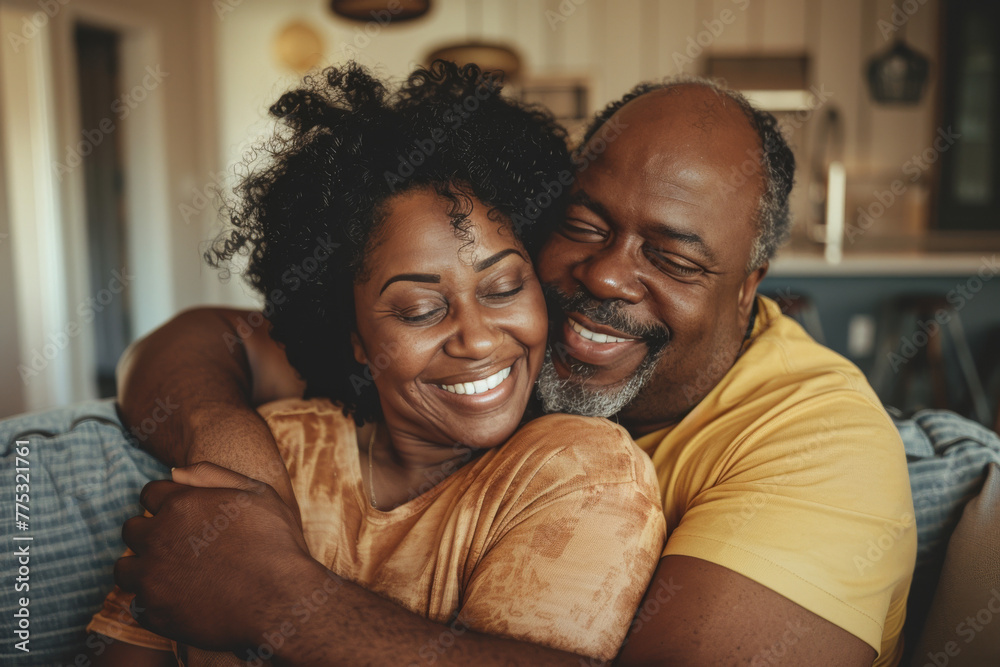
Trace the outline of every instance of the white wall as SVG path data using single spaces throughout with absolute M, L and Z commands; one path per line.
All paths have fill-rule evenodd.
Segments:
M 122 34 L 120 88 L 123 94 L 131 94 L 128 115 L 112 107 L 107 115 L 122 142 L 125 184 L 128 256 L 126 270 L 132 274 L 130 305 L 134 334 L 143 335 L 184 306 L 202 302 L 216 281 L 214 273 L 203 267 L 198 248 L 215 216 L 204 208 L 185 223 L 180 206 L 193 198 L 191 190 L 207 181 L 218 165 L 214 93 L 212 41 L 215 17 L 210 4 L 199 0 L 82 0 L 41 2 L 1 0 L 5 10 L 16 15 L 16 23 L 3 34 L 4 57 L 9 68 L 25 53 L 44 46 L 46 65 L 33 76 L 34 85 L 51 91 L 50 105 L 31 118 L 9 114 L 2 116 L 5 156 L 21 164 L 38 161 L 43 166 L 36 181 L 57 180 L 50 198 L 52 204 L 36 221 L 39 228 L 56 230 L 57 239 L 35 241 L 22 216 L 11 216 L 14 196 L 1 203 L 9 248 L 0 249 L 0 261 L 13 252 L 12 266 L 27 265 L 30 271 L 15 271 L 0 325 L 0 340 L 18 342 L 0 351 L 0 380 L 11 379 L 0 387 L 0 416 L 93 397 L 93 326 L 80 313 L 108 284 L 88 284 L 82 169 L 60 173 L 56 166 L 97 128 L 80 127 L 72 28 L 80 21 L 113 30 Z M 22 382 L 16 367 L 31 364 L 32 354 L 73 325 L 67 344 L 37 374 Z M 44 142 L 29 146 L 15 140 L 37 125 L 45 127 Z M 18 99 L 18 84 L 8 79 L 8 102 Z M 4 174 L 9 195 L 12 176 L 9 162 Z M 34 287 L 54 279 L 60 283 L 51 289 Z M 11 265 L 0 266 L 0 277 L 10 276 Z M 26 44 L 10 40 L 10 34 L 27 38 Z M 48 270 L 42 260 L 55 263 L 59 271 Z M 24 16 L 32 20 L 34 29 L 23 24 Z M 11 304 L 10 293 L 19 295 Z
M 224 285 L 200 257 L 206 242 L 217 229 L 217 202 L 207 197 L 217 182 L 232 183 L 232 166 L 253 140 L 267 130 L 266 109 L 298 76 L 279 67 L 272 55 L 272 38 L 287 21 L 303 18 L 318 29 L 326 41 L 326 64 L 341 63 L 350 52 L 387 75 L 402 77 L 435 46 L 472 35 L 508 42 L 522 54 L 530 75 L 583 74 L 592 80 L 591 112 L 643 80 L 699 70 L 699 61 L 677 68 L 677 58 L 725 9 L 734 12 L 735 20 L 713 39 L 704 52 L 807 51 L 813 58 L 813 82 L 831 92 L 846 121 L 845 161 L 857 198 L 871 197 L 871 184 L 898 173 L 905 160 L 928 145 L 935 130 L 934 86 L 919 106 L 908 108 L 877 107 L 870 102 L 861 74 L 867 58 L 888 46 L 876 23 L 889 17 L 893 0 L 483 0 L 483 27 L 469 21 L 467 0 L 433 0 L 433 11 L 421 20 L 377 30 L 332 16 L 323 0 L 51 0 L 62 7 L 46 26 L 52 37 L 53 88 L 58 111 L 52 139 L 57 152 L 79 141 L 74 68 L 69 40 L 74 20 L 84 20 L 124 32 L 123 90 L 140 84 L 147 64 L 170 73 L 122 125 L 126 159 L 135 171 L 127 185 L 131 256 L 139 274 L 131 303 L 140 335 L 181 309 L 199 303 L 252 304 L 253 298 L 237 278 Z M 65 317 L 103 286 L 86 284 L 86 256 L 81 256 L 82 184 L 74 175 L 61 187 L 58 220 L 65 244 L 66 296 L 54 306 Z M 27 351 L 45 341 L 25 339 L 11 310 L 11 289 L 0 296 L 0 416 L 45 405 L 30 399 L 15 370 Z M 905 25 L 909 42 L 938 62 L 936 30 L 940 0 L 928 0 Z M 87 397 L 87 331 L 75 339 L 71 363 L 73 377 L 63 383 L 70 401 Z M 0 239 L 0 282 L 11 280 L 15 239 Z M 37 12 L 41 5 L 32 0 L 0 0 L 1 4 Z M 808 157 L 809 125 L 795 135 L 801 157 Z M 793 205 L 800 218 L 805 210 L 804 187 L 797 188 Z M 0 234 L 9 233 L 5 202 L 0 201 Z M 23 303 L 21 309 L 53 308 L 52 303 Z
M 221 156 L 229 163 L 237 159 L 252 138 L 267 130 L 266 107 L 298 78 L 280 67 L 270 53 L 273 37 L 289 20 L 304 19 L 321 33 L 326 43 L 326 65 L 344 61 L 345 45 L 359 47 L 361 61 L 389 75 L 402 77 L 436 45 L 477 35 L 509 43 L 521 53 L 531 75 L 584 74 L 592 80 L 591 112 L 623 94 L 639 81 L 700 72 L 705 53 L 808 53 L 812 59 L 812 82 L 830 94 L 844 121 L 844 159 L 851 189 L 849 204 L 865 203 L 880 184 L 898 176 L 904 162 L 930 144 L 934 134 L 936 86 L 934 76 L 922 102 L 915 107 L 888 107 L 872 104 L 862 75 L 869 57 L 889 47 L 895 31 L 884 38 L 877 22 L 890 20 L 894 0 L 484 0 L 482 28 L 466 19 L 472 0 L 433 0 L 431 14 L 419 20 L 366 33 L 366 25 L 346 21 L 329 13 L 326 1 L 229 0 L 234 6 L 217 25 Z M 939 0 L 926 0 L 905 24 L 907 42 L 937 63 Z M 791 137 L 800 161 L 799 184 L 793 196 L 793 214 L 800 220 L 806 217 L 807 166 L 816 123 L 806 123 Z M 713 23 L 727 10 L 736 18 L 717 35 L 706 35 L 706 23 Z M 912 213 L 905 207 L 895 207 L 885 219 Z M 700 56 L 689 48 L 699 40 L 705 45 Z M 690 53 L 697 55 L 693 62 L 683 62 Z

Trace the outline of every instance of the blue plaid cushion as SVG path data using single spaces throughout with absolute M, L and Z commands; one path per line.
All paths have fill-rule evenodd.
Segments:
M 142 512 L 137 495 L 148 480 L 169 477 L 169 469 L 135 446 L 120 424 L 113 400 L 89 402 L 0 421 L 0 445 L 2 452 L 0 523 L 4 537 L 0 565 L 6 582 L 0 595 L 0 665 L 39 665 L 72 664 L 85 638 L 84 628 L 113 585 L 112 567 L 124 551 L 120 528 L 126 519 Z M 27 441 L 30 495 L 28 506 L 27 530 L 20 530 L 15 521 L 16 441 Z M 29 598 L 29 654 L 19 650 L 15 633 L 20 596 Z M 16 592 L 11 578 L 18 570 L 17 548 L 29 546 L 29 591 Z M 33 539 L 15 541 L 14 536 Z

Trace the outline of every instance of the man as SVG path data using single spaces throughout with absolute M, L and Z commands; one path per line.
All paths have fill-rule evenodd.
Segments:
M 628 429 L 657 465 L 670 539 L 619 659 L 620 664 L 768 664 L 849 665 L 896 664 L 916 543 L 905 458 L 898 434 L 858 368 L 814 342 L 756 291 L 775 249 L 786 236 L 794 161 L 771 116 L 755 111 L 739 97 L 701 82 L 640 87 L 600 115 L 578 155 L 579 169 L 566 222 L 544 247 L 536 268 L 552 299 L 552 353 L 538 390 L 547 409 L 611 416 Z M 186 313 L 135 347 L 123 366 L 120 402 L 126 421 L 139 424 L 166 394 L 182 407 L 145 438 L 151 452 L 178 465 L 208 459 L 254 479 L 204 464 L 174 471 L 175 485 L 148 487 L 141 500 L 154 517 L 129 522 L 123 536 L 139 556 L 118 561 L 116 581 L 136 594 L 143 625 L 184 642 L 282 664 L 579 664 L 579 657 L 471 632 L 460 623 L 440 627 L 330 574 L 303 552 L 288 489 L 288 481 L 265 425 L 250 405 L 300 392 L 301 386 L 266 333 L 266 323 L 243 312 L 202 310 Z M 197 557 L 189 545 L 227 502 L 243 508 Z M 245 550 L 247 543 L 267 543 L 267 549 Z

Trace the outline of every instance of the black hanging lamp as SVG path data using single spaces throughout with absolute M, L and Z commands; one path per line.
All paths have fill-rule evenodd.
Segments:
M 900 36 L 887 51 L 872 58 L 869 62 L 867 72 L 869 87 L 872 97 L 877 103 L 912 105 L 919 103 L 928 79 L 930 67 L 929 59 L 908 46 Z
M 509 84 L 517 81 L 522 71 L 522 60 L 514 49 L 502 43 L 471 37 L 463 41 L 444 45 L 433 50 L 425 59 L 429 62 L 438 59 L 451 61 L 461 65 L 472 63 L 476 64 L 484 71 L 503 71 L 505 82 Z M 480 0 L 467 4 L 467 35 L 482 34 L 483 29 L 482 5 Z M 479 29 L 473 28 L 474 23 Z
M 352 20 L 365 22 L 375 20 L 381 23 L 387 19 L 394 23 L 404 22 L 421 17 L 429 11 L 430 5 L 430 0 L 331 0 L 330 5 L 331 11 L 339 16 Z

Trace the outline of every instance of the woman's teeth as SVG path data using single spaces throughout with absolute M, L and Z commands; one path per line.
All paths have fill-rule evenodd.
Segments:
M 510 375 L 511 367 L 508 367 L 484 379 L 471 382 L 459 383 L 451 385 L 437 385 L 441 388 L 449 392 L 462 395 L 471 395 L 484 393 L 494 388 Z
M 605 334 L 593 332 L 585 328 L 574 320 L 569 319 L 570 327 L 582 337 L 597 343 L 611 343 L 628 342 L 632 339 L 617 337 Z

